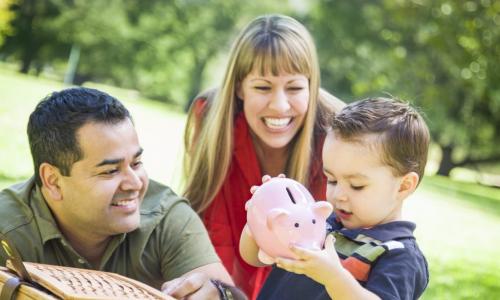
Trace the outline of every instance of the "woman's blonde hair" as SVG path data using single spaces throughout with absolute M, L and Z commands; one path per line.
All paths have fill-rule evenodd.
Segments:
M 222 85 L 207 103 L 201 120 L 197 120 L 192 107 L 188 119 L 185 134 L 185 145 L 184 168 L 186 179 L 186 185 L 184 195 L 198 213 L 203 212 L 209 205 L 221 187 L 228 173 L 233 153 L 233 131 L 235 115 L 242 110 L 242 104 L 236 95 L 236 88 L 250 72 L 257 71 L 262 75 L 269 74 L 278 75 L 284 73 L 305 75 L 309 80 L 309 104 L 302 128 L 291 143 L 292 147 L 287 163 L 286 175 L 302 183 L 307 186 L 310 164 L 315 141 L 314 132 L 320 128 L 323 118 L 336 110 L 334 102 L 341 103 L 339 100 L 321 90 L 322 98 L 318 101 L 320 74 L 315 46 L 311 36 L 305 27 L 293 18 L 281 15 L 269 15 L 256 18 L 243 29 L 232 46 Z M 319 109 L 321 117 L 317 118 Z

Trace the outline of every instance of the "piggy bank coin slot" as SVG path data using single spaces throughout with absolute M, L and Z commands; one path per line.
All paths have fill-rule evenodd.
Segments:
M 287 190 L 288 195 L 291 200 L 293 204 L 296 204 L 296 202 L 293 196 L 293 195 L 288 187 L 286 187 L 286 192 Z

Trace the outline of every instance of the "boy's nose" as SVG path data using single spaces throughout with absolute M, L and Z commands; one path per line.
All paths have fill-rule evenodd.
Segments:
M 334 200 L 339 201 L 346 201 L 347 199 L 347 195 L 344 191 L 340 186 L 337 186 L 335 189 L 334 194 L 333 196 Z

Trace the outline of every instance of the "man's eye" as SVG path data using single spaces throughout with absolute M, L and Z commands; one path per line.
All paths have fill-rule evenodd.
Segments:
M 131 165 L 135 168 L 136 168 L 142 165 L 144 163 L 141 161 L 137 161 L 135 162 Z
M 113 169 L 107 170 L 101 173 L 103 175 L 112 175 L 118 173 L 119 170 L 116 168 L 117 169 Z

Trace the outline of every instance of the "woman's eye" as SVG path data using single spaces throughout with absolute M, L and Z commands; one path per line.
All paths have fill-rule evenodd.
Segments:
M 336 185 L 337 183 L 337 181 L 335 180 L 329 180 L 328 179 L 327 184 L 332 185 Z
M 303 87 L 297 86 L 295 87 L 289 87 L 288 89 L 291 91 L 300 91 L 304 89 Z
M 267 91 L 271 89 L 270 87 L 266 86 L 256 86 L 255 89 L 263 91 Z

